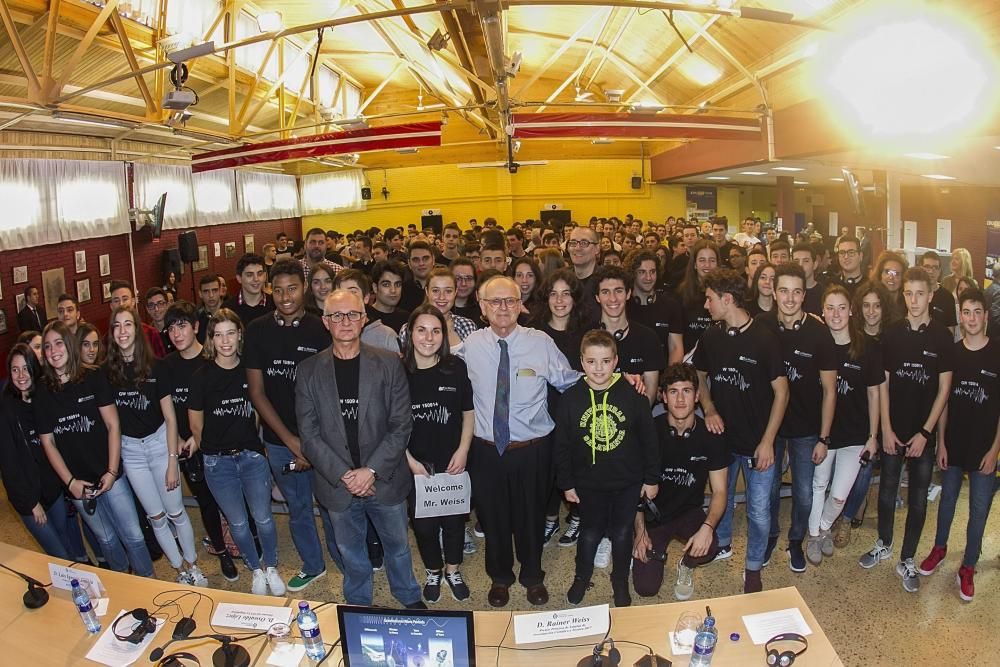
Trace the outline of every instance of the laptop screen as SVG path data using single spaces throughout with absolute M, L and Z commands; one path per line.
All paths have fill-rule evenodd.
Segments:
M 459 611 L 403 610 L 398 611 L 380 608 L 339 605 L 337 611 L 345 667 L 463 667 L 475 665 L 474 621 L 472 612 Z

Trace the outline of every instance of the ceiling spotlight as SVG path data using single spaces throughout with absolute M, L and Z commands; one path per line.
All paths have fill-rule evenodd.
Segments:
M 277 11 L 267 11 L 257 15 L 257 22 L 260 33 L 276 32 L 283 28 L 282 17 L 281 13 Z
M 645 112 L 652 113 L 657 113 L 666 109 L 663 105 L 652 102 L 640 102 L 633 105 L 630 110 L 633 113 L 641 113 Z
M 439 51 L 445 48 L 450 39 L 450 35 L 441 33 L 440 29 L 437 29 L 433 34 L 426 44 L 431 51 Z
M 518 51 L 515 51 L 510 58 L 506 60 L 506 71 L 509 76 L 516 77 L 521 67 L 523 56 L 522 52 Z
M 624 93 L 624 90 L 618 89 L 613 90 L 604 90 L 604 94 L 606 98 L 609 103 L 620 103 Z
M 578 84 L 574 87 L 576 92 L 574 100 L 577 102 L 584 102 L 588 101 L 593 97 L 593 93 L 582 89 Z
M 697 109 L 695 111 L 696 114 L 702 114 L 707 112 L 708 108 L 711 104 L 711 101 L 705 100 L 697 105 Z

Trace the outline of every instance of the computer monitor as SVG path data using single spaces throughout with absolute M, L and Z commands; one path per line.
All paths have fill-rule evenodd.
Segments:
M 340 605 L 337 609 L 342 649 L 345 667 L 474 667 L 475 662 L 474 620 L 472 612 L 433 610 L 393 610 L 381 608 Z

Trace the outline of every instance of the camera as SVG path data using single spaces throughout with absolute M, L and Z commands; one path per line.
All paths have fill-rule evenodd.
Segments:
M 646 553 L 648 559 L 652 560 L 656 560 L 662 562 L 666 562 L 666 553 L 657 551 L 655 549 L 649 548 Z

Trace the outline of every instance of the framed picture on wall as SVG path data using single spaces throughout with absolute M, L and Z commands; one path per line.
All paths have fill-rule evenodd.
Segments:
M 208 244 L 198 246 L 198 261 L 193 264 L 193 270 L 196 271 L 208 270 Z
M 87 271 L 86 262 L 86 250 L 74 251 L 75 271 L 77 273 L 83 273 Z
M 58 309 L 58 297 L 66 292 L 64 270 L 61 266 L 60 268 L 50 269 L 42 272 L 42 287 L 46 311 L 49 313 L 57 313 Z
M 0 334 L 6 334 L 8 331 L 8 327 L 6 313 L 4 310 L 0 309 Z
M 99 260 L 100 276 L 102 277 L 110 275 L 111 271 L 110 264 L 110 254 L 103 254 L 99 256 Z
M 28 268 L 25 264 L 25 266 L 18 266 L 14 267 L 13 272 L 13 284 L 22 284 L 28 282 Z
M 235 257 L 236 249 L 236 245 L 235 241 L 225 242 L 225 258 L 231 258 Z
M 87 279 L 77 280 L 76 283 L 77 297 L 80 304 L 91 302 L 90 281 L 89 277 Z
M 16 294 L 16 312 L 19 313 L 23 310 L 26 304 L 25 296 L 24 296 L 23 292 Z
M 107 303 L 111 301 L 111 284 L 110 280 L 102 283 L 102 303 Z
M 244 243 L 245 253 L 251 254 L 255 252 L 255 242 L 253 234 L 244 234 Z

